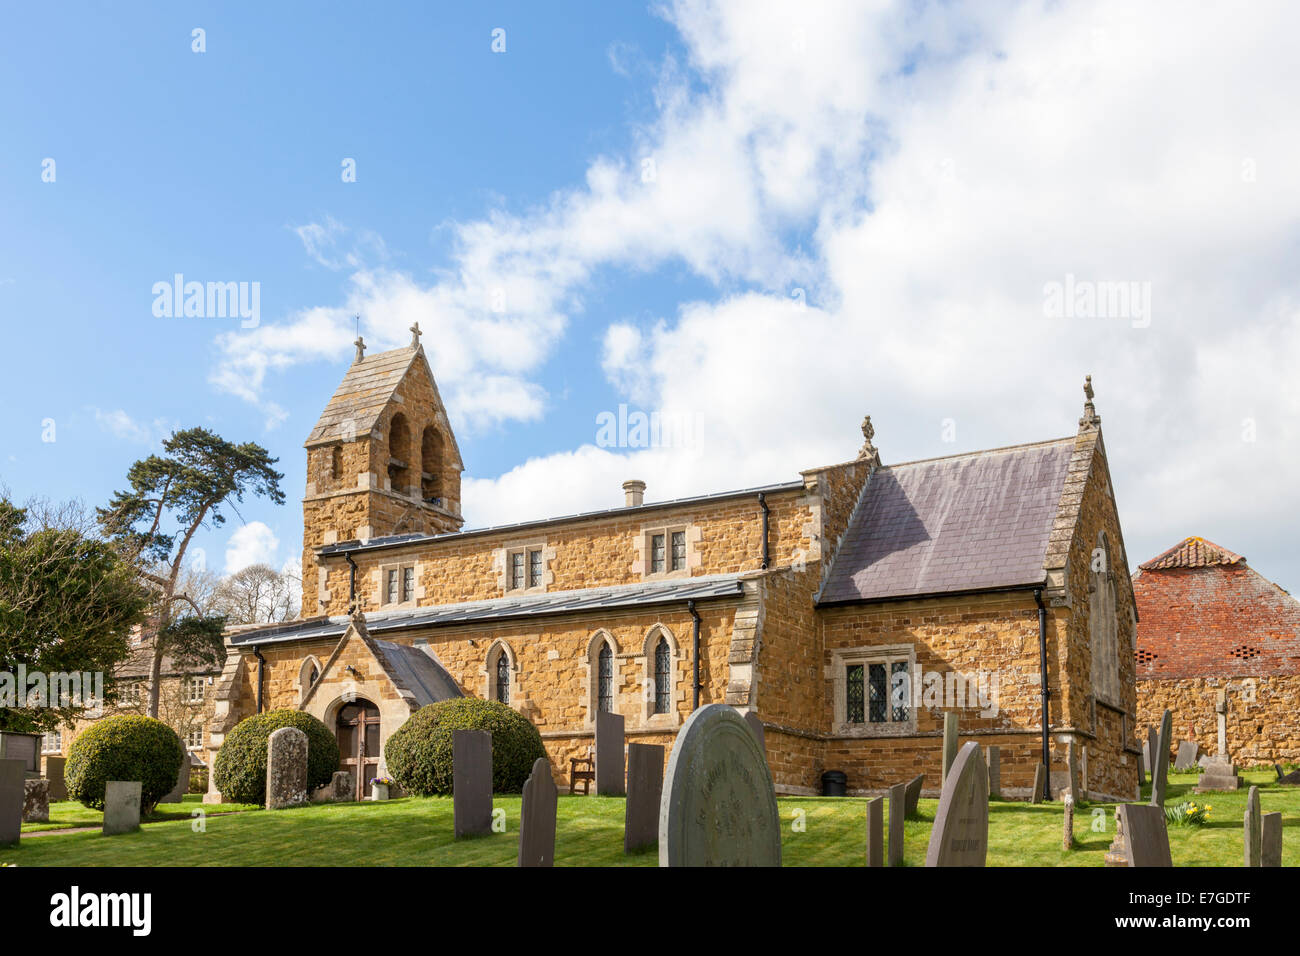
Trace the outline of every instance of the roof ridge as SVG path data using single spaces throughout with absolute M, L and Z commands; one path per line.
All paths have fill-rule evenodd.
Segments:
M 927 463 L 967 457 L 973 457 L 1021 450 L 1038 447 L 1044 447 L 1068 442 L 1073 443 L 1076 439 L 1077 435 L 1072 435 L 1058 438 L 971 451 L 927 458 L 915 459 L 889 464 L 882 464 L 880 468 L 887 469 L 910 465 Z
M 1189 568 L 1236 564 L 1245 561 L 1245 557 L 1201 536 L 1189 536 L 1148 561 L 1142 563 L 1138 566 L 1138 570 L 1166 570 L 1176 568 Z

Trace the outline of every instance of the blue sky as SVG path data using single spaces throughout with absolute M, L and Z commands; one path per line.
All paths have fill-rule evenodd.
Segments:
M 10 7 L 0 35 L 0 315 L 12 360 L 5 376 L 0 477 L 14 495 L 103 501 L 173 427 L 203 424 L 234 440 L 257 440 L 281 458 L 288 504 L 240 509 L 250 528 L 230 559 L 286 561 L 299 551 L 304 438 L 350 361 L 355 318 L 373 350 L 404 344 L 418 319 L 466 461 L 465 510 L 470 526 L 618 504 L 623 478 L 646 478 L 651 499 L 791 479 L 801 469 L 854 456 L 862 415 L 871 413 L 886 462 L 1069 435 L 1077 428 L 1083 374 L 1093 375 L 1132 565 L 1195 533 L 1233 549 L 1288 588 L 1300 583 L 1287 522 L 1296 505 L 1300 277 L 1294 270 L 1300 214 L 1295 116 L 1300 72 L 1287 44 L 1297 25 L 1288 5 L 1260 4 L 1248 19 L 1174 4 L 996 3 L 974 10 L 939 4 L 680 2 L 635 4 L 230 4 Z M 258 282 L 260 320 L 154 317 L 152 286 L 181 272 L 189 281 Z M 595 417 L 622 404 L 698 424 L 693 442 L 658 448 L 598 448 Z M 1121 315 L 1052 313 L 1049 288 L 1121 282 L 1134 293 Z M 239 519 L 200 542 L 219 572 Z

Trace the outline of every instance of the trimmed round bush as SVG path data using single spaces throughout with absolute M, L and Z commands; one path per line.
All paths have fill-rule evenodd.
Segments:
M 384 750 L 388 772 L 405 792 L 418 795 L 451 794 L 453 785 L 453 731 L 459 729 L 488 730 L 492 736 L 493 791 L 499 793 L 520 793 L 536 759 L 547 756 L 538 730 L 528 719 L 500 702 L 465 697 L 434 703 L 419 709 L 388 739 Z
M 328 783 L 341 762 L 336 736 L 317 718 L 297 710 L 280 709 L 249 717 L 242 721 L 226 736 L 214 763 L 215 785 L 225 798 L 234 802 L 260 804 L 265 802 L 268 742 L 272 732 L 284 727 L 294 727 L 303 731 L 308 737 L 308 758 L 307 777 L 308 793 Z
M 175 787 L 185 751 L 177 734 L 166 724 L 156 719 L 138 715 L 117 715 L 104 718 L 93 723 L 76 738 L 69 751 L 65 768 L 65 778 L 69 797 L 92 809 L 103 810 L 106 785 L 108 781 L 139 781 L 141 785 L 141 814 L 151 812 L 161 798 Z

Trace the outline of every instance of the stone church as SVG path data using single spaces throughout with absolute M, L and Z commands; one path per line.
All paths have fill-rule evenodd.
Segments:
M 411 346 L 375 355 L 358 354 L 306 440 L 302 617 L 294 622 L 231 633 L 208 734 L 209 761 L 236 722 L 263 709 L 300 707 L 335 729 L 360 791 L 383 769 L 382 745 L 416 708 L 451 696 L 472 695 L 504 701 L 538 726 L 561 788 L 568 786 L 570 759 L 592 751 L 596 713 L 623 714 L 629 741 L 670 745 L 684 720 L 697 706 L 721 702 L 759 716 L 779 793 L 816 794 L 824 771 L 844 771 L 850 792 L 872 794 L 924 772 L 929 793 L 939 786 L 944 711 L 958 711 L 962 737 L 1001 747 L 1003 794 L 1028 797 L 1037 763 L 1047 754 L 1058 787 L 1065 782 L 1067 744 L 1075 743 L 1084 786 L 1095 798 L 1132 798 L 1139 784 L 1135 688 L 1133 591 L 1091 384 L 1075 435 L 1011 447 L 886 466 L 875 449 L 870 419 L 862 425 L 867 444 L 849 461 L 793 471 L 774 484 L 666 501 L 648 500 L 644 481 L 628 480 L 622 507 L 471 530 L 463 529 L 459 480 L 464 466 L 416 326 Z

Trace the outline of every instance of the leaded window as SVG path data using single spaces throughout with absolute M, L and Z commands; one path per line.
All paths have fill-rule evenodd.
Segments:
M 495 681 L 496 699 L 500 702 L 507 704 L 510 702 L 509 673 L 509 661 L 507 653 L 503 649 L 498 651 L 495 668 Z
M 541 549 L 533 549 L 528 552 L 528 588 L 540 587 L 542 583 L 543 571 L 542 553 Z
M 608 644 L 603 644 L 598 655 L 598 683 L 597 700 L 598 710 L 605 712 L 613 712 L 613 654 Z
M 850 723 L 863 723 L 865 718 L 864 703 L 864 668 L 862 664 L 851 664 L 846 667 L 846 721 Z
M 651 536 L 651 573 L 662 573 L 665 569 L 665 534 L 655 534 Z
M 883 722 L 887 720 L 888 686 L 885 663 L 870 663 L 868 667 L 868 722 L 875 723 Z
M 386 575 L 386 603 L 394 604 L 399 603 L 398 596 L 398 582 L 399 578 L 397 569 L 389 569 Z
M 414 567 L 407 567 L 402 570 L 403 577 L 402 590 L 402 601 L 405 602 L 413 600 L 415 587 L 415 574 Z
M 910 715 L 909 703 L 911 686 L 908 663 L 904 661 L 894 661 L 891 665 L 891 720 L 898 722 L 908 720 Z
M 515 552 L 510 555 L 510 585 L 511 589 L 522 589 L 524 586 L 524 567 L 525 555 L 523 551 Z
M 676 571 L 684 569 L 686 565 L 686 554 L 685 531 L 675 531 L 671 533 L 671 570 Z
M 671 677 L 671 651 L 667 639 L 661 635 L 654 652 L 655 680 L 655 697 L 654 710 L 655 714 L 668 713 L 670 708 L 672 684 Z

